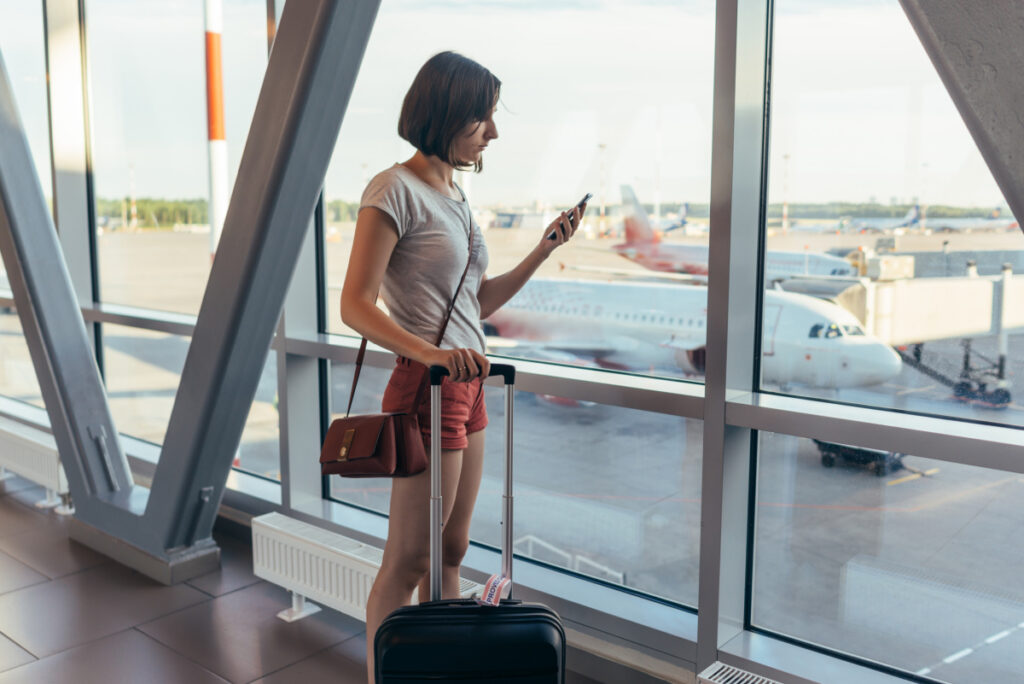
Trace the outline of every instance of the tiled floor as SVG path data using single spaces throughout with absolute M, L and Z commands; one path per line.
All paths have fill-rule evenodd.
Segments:
M 173 587 L 165 587 L 68 539 L 65 519 L 32 505 L 45 496 L 43 490 L 22 479 L 0 480 L 0 684 L 92 684 L 256 682 L 263 684 L 344 684 L 365 682 L 365 639 L 363 623 L 328 609 L 291 624 L 278 620 L 275 613 L 291 606 L 288 592 L 252 575 L 251 547 L 247 541 L 215 534 L 223 552 L 221 569 Z M 592 680 L 570 675 L 566 682 L 581 684 Z

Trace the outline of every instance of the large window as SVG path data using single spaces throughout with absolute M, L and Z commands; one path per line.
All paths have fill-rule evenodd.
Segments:
M 212 250 L 208 201 L 210 191 L 203 3 L 195 2 L 130 2 L 126 0 L 90 0 L 86 3 L 95 204 L 101 299 L 106 302 L 197 314 L 209 273 Z M 227 0 L 224 4 L 223 67 L 225 129 L 228 160 L 228 189 L 233 184 L 266 64 L 266 3 L 262 0 Z
M 928 459 L 926 455 L 906 455 L 764 432 L 760 438 L 752 624 L 767 629 L 943 681 L 957 683 L 1019 681 L 1024 675 L 1024 581 L 1019 570 L 1024 559 L 1015 537 L 1024 521 L 1024 486 L 1020 475 Z
M 424 60 L 453 48 L 489 67 L 504 84 L 483 174 L 457 174 L 488 245 L 491 277 L 511 269 L 540 240 L 545 224 L 588 191 L 594 195 L 580 236 L 545 262 L 522 298 L 485 323 L 490 353 L 520 364 L 516 411 L 516 554 L 536 564 L 530 575 L 583 593 L 583 608 L 550 591 L 556 609 L 587 616 L 585 649 L 603 637 L 677 664 L 691 652 L 759 660 L 734 648 L 738 642 L 798 650 L 801 667 L 808 647 L 871 667 L 954 684 L 1024 680 L 1024 586 L 1019 538 L 1024 500 L 1016 449 L 1024 444 L 1024 415 L 1015 385 L 1024 372 L 1024 249 L 1021 232 L 897 0 L 862 3 L 739 3 L 736 45 L 712 2 L 513 3 L 383 0 L 323 186 L 325 270 L 305 262 L 295 281 L 323 292 L 328 312 L 322 331 L 311 328 L 313 297 L 286 303 L 287 334 L 268 353 L 235 459 L 235 468 L 281 484 L 234 478 L 243 494 L 287 502 L 283 512 L 328 519 L 345 533 L 364 539 L 380 535 L 391 498 L 386 480 L 331 478 L 325 492 L 314 461 L 321 399 L 339 416 L 349 397 L 353 338 L 341 323 L 338 309 L 361 192 L 371 177 L 414 153 L 395 133 L 402 98 Z M 191 339 L 165 331 L 197 314 L 210 270 L 209 189 L 202 2 L 84 0 L 94 207 L 101 307 L 83 313 L 99 326 L 107 398 L 121 433 L 163 443 Z M 224 0 L 223 62 L 229 183 L 235 178 L 266 62 L 267 14 L 281 11 L 284 0 Z M 44 194 L 51 194 L 41 4 L 0 0 L 0 49 L 13 83 Z M 470 531 L 477 546 L 498 547 L 504 430 L 502 390 L 487 387 L 490 420 L 482 486 Z M 43 406 L 21 327 L 0 279 L 0 392 L 4 397 Z M 391 371 L 373 351 L 363 369 L 352 412 L 377 412 Z M 713 192 L 733 224 L 710 225 L 712 119 L 725 182 Z M 728 297 L 706 284 L 710 239 L 734 256 L 715 254 Z M 706 351 L 709 326 L 728 320 L 729 343 Z M 750 275 L 760 229 L 765 230 L 764 282 Z M 615 616 L 589 597 L 619 586 Z M 770 112 L 759 111 L 766 55 L 770 57 Z M 750 374 L 752 334 L 761 339 L 758 379 Z M 699 385 L 711 354 L 714 383 Z M 704 644 L 685 632 L 699 618 Z M 315 368 L 331 358 L 324 388 Z M 882 450 L 889 437 L 909 453 Z
M 898 2 L 820 5 L 785 0 L 775 3 L 771 145 L 766 280 L 796 294 L 766 296 L 765 337 L 779 352 L 763 366 L 765 388 L 842 401 L 1024 426 L 1024 410 L 1016 400 L 1024 363 L 1024 238 L 954 105 Z M 770 372 L 776 367 L 794 367 L 795 382 L 788 383 Z
M 487 240 L 491 277 L 511 269 L 540 241 L 547 223 L 590 191 L 594 195 L 577 239 L 548 258 L 524 293 L 486 323 L 494 352 L 562 363 L 694 379 L 702 379 L 706 320 L 704 288 L 684 281 L 691 274 L 700 283 L 707 271 L 707 205 L 709 193 L 714 4 L 610 3 L 588 6 L 577 3 L 410 3 L 385 1 L 381 7 L 325 183 L 328 331 L 347 333 L 339 317 L 339 298 L 360 197 L 368 179 L 415 152 L 395 133 L 402 101 L 420 66 L 436 52 L 453 48 L 489 67 L 503 82 L 496 123 L 500 134 L 485 154 L 485 172 L 456 174 Z

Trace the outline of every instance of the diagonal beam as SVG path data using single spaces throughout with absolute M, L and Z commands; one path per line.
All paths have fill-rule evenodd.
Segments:
M 226 217 L 224 229 L 195 328 L 146 510 L 148 540 L 135 540 L 168 550 L 209 539 L 216 513 L 301 246 L 324 178 L 379 4 L 379 0 L 308 0 L 287 3 L 275 40 Z
M 987 0 L 983 2 L 966 2 L 923 0 L 900 0 L 903 8 L 967 127 L 1011 210 L 1024 230 L 1024 85 L 1024 52 L 1020 48 L 1024 35 L 1024 4 L 1017 0 Z
M 144 505 L 145 493 L 134 488 L 129 467 L 120 446 L 73 286 L 31 157 L 7 72 L 0 56 L 0 247 L 18 312 L 72 494 L 80 512 L 101 516 L 110 511 L 112 516 L 136 520 Z

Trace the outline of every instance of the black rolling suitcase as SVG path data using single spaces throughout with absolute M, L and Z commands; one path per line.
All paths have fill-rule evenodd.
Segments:
M 479 604 L 475 599 L 437 600 L 441 592 L 441 505 L 440 439 L 431 439 L 430 603 L 399 608 L 382 622 L 374 640 L 375 680 L 378 684 L 421 684 L 425 682 L 478 682 L 520 684 L 562 684 L 564 679 L 565 645 L 564 630 L 556 613 L 545 606 L 504 599 L 496 606 Z M 502 575 L 510 581 L 512 565 L 512 431 L 514 368 L 508 365 L 491 365 L 491 374 L 504 376 L 506 395 L 506 455 L 502 550 Z M 447 371 L 440 367 L 431 367 L 431 435 L 440 435 L 440 383 Z

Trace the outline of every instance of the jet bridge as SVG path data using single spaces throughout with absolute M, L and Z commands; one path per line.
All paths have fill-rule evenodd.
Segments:
M 782 289 L 830 299 L 851 311 L 863 322 L 866 331 L 896 348 L 906 364 L 950 387 L 957 398 L 978 401 L 996 406 L 1005 406 L 1011 399 L 1005 371 L 1009 335 L 1024 333 L 1024 276 L 1014 276 L 1008 263 L 999 276 L 978 276 L 976 267 L 969 263 L 967 275 L 962 277 L 924 278 L 878 281 L 865 278 L 794 278 L 777 283 Z M 957 378 L 923 364 L 921 351 L 926 342 L 959 338 L 964 341 L 963 366 Z M 982 357 L 971 349 L 971 339 L 995 336 L 998 340 L 999 358 L 994 360 Z

